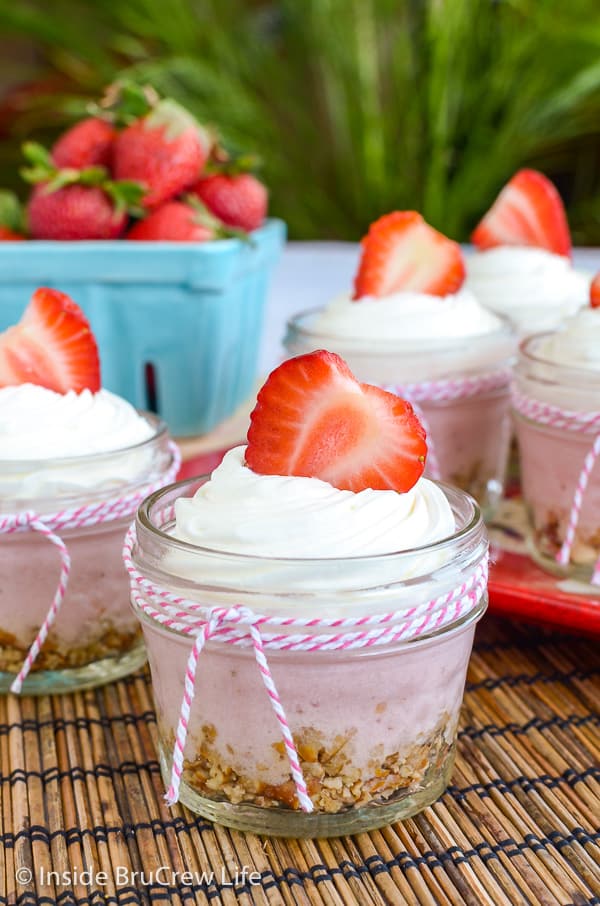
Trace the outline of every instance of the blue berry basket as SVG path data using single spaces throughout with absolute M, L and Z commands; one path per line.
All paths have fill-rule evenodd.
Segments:
M 227 239 L 204 243 L 106 241 L 102 242 L 58 242 L 36 241 L 0 243 L 0 331 L 18 321 L 33 291 L 40 286 L 52 286 L 69 294 L 87 314 L 100 347 L 103 386 L 141 408 L 156 411 L 168 424 L 175 437 L 206 433 L 230 415 L 253 390 L 269 276 L 285 241 L 285 225 L 279 220 L 271 220 L 250 235 L 250 240 Z

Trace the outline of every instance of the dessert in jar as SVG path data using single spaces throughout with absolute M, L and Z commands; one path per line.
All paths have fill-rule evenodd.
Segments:
M 417 212 L 406 211 L 389 214 L 375 222 L 362 242 L 362 253 L 352 292 L 342 294 L 320 310 L 300 314 L 290 321 L 285 342 L 288 353 L 297 354 L 325 346 L 343 356 L 359 379 L 393 390 L 413 402 L 427 428 L 430 448 L 426 475 L 452 483 L 472 494 L 482 505 L 485 515 L 490 515 L 502 495 L 510 436 L 509 409 L 510 368 L 516 345 L 512 329 L 504 320 L 482 307 L 471 291 L 464 287 L 464 263 L 460 246 L 426 224 Z
M 521 170 L 510 180 L 470 237 L 477 251 L 467 256 L 467 284 L 484 306 L 512 321 L 521 337 L 538 332 L 556 329 L 564 319 L 586 304 L 590 281 L 589 276 L 574 269 L 571 259 L 571 239 L 565 211 L 560 195 L 551 181 L 540 172 L 532 170 Z
M 170 804 L 178 800 L 206 817 L 236 828 L 274 835 L 323 836 L 369 829 L 411 815 L 436 799 L 448 783 L 452 768 L 458 719 L 475 625 L 486 606 L 487 543 L 478 508 L 470 496 L 422 477 L 427 451 L 425 434 L 410 404 L 379 388 L 359 383 L 339 356 L 321 350 L 286 361 L 268 377 L 252 414 L 247 446 L 232 449 L 211 476 L 182 483 L 153 494 L 141 507 L 125 544 L 124 558 L 131 577 L 132 605 L 142 624 L 149 657 L 158 722 L 161 764 Z
M 0 336 L 0 689 L 37 694 L 85 688 L 122 676 L 141 665 L 146 658 L 137 623 L 128 605 L 128 585 L 121 558 L 122 539 L 137 507 L 147 493 L 174 479 L 178 459 L 165 425 L 153 416 L 137 412 L 129 403 L 101 388 L 96 342 L 80 309 L 65 294 L 53 289 L 37 289 L 20 322 Z
M 592 284 L 590 304 L 570 318 L 556 331 L 535 335 L 522 342 L 515 372 L 513 405 L 520 456 L 522 493 L 530 514 L 532 555 L 540 564 L 550 570 L 598 583 L 600 576 L 597 563 L 600 553 L 600 474 L 595 463 L 600 445 L 600 274 Z

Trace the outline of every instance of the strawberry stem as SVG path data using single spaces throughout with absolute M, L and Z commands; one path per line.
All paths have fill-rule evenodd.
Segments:
M 88 109 L 91 114 L 105 119 L 117 126 L 124 127 L 149 113 L 158 104 L 160 97 L 153 87 L 149 85 L 142 86 L 132 81 L 125 79 L 120 79 L 109 85 L 99 103 L 91 104 Z
M 0 190 L 0 224 L 14 232 L 21 234 L 26 232 L 26 222 L 23 207 L 14 192 L 7 190 Z

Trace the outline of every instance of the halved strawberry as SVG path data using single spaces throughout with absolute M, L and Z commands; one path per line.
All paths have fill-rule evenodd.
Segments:
M 80 308 L 65 294 L 55 289 L 41 288 L 36 290 L 19 323 L 0 334 L 0 386 L 6 386 L 31 383 L 46 387 L 60 393 L 65 393 L 70 390 L 80 392 L 85 389 L 95 392 L 100 389 L 100 367 L 97 346 L 88 322 Z
M 501 191 L 496 200 L 471 235 L 472 243 L 482 250 L 504 245 L 540 247 L 563 256 L 571 256 L 571 239 L 565 211 L 561 198 L 554 184 L 543 173 L 530 169 L 524 169 L 517 172 Z
M 465 278 L 464 260 L 459 245 L 429 226 L 419 213 L 411 210 L 387 214 L 372 224 L 367 235 L 362 241 L 362 254 L 354 285 L 354 300 L 366 296 L 385 296 L 400 291 L 412 291 L 442 296 L 454 293 L 459 289 Z
M 593 279 L 590 286 L 590 304 L 592 308 L 600 307 L 600 272 L 598 272 Z
M 370 385 L 358 383 L 343 359 L 330 352 L 320 350 L 287 360 L 271 373 L 258 395 L 257 404 L 251 415 L 245 463 L 256 473 L 315 477 L 328 482 L 337 488 L 357 492 L 368 488 L 404 492 L 413 487 L 424 471 L 427 448 L 424 429 L 409 403 L 392 394 Z

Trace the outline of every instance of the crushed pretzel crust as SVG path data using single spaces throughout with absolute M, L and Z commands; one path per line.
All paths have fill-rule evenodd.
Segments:
M 386 753 L 382 744 L 373 747 L 367 769 L 361 770 L 353 765 L 351 740 L 357 734 L 357 727 L 328 741 L 322 732 L 310 727 L 302 728 L 294 737 L 308 791 L 317 812 L 332 813 L 363 806 L 373 802 L 387 802 L 414 792 L 421 786 L 426 775 L 438 772 L 450 753 L 454 732 L 449 715 L 445 713 L 428 739 L 418 738 L 413 745 Z M 210 798 L 229 801 L 234 804 L 249 803 L 260 807 L 299 809 L 294 783 L 291 778 L 278 785 L 270 785 L 259 779 L 237 773 L 222 757 L 214 745 L 218 733 L 213 725 L 204 725 L 195 760 L 184 762 L 184 780 L 195 791 Z M 282 765 L 287 761 L 283 742 L 276 742 L 271 745 Z
M 555 511 L 550 510 L 547 514 L 545 522 L 542 527 L 536 529 L 534 535 L 535 543 L 539 550 L 548 556 L 554 558 L 562 546 L 564 539 L 564 527 L 561 531 L 561 525 L 566 525 L 566 517 L 562 519 Z M 576 530 L 571 551 L 570 562 L 577 565 L 586 566 L 593 566 L 600 555 L 600 527 L 588 534 L 584 534 L 580 527 Z
M 141 631 L 137 629 L 129 632 L 118 631 L 113 627 L 108 626 L 105 631 L 92 642 L 79 647 L 68 647 L 54 633 L 50 633 L 31 668 L 31 672 L 46 670 L 55 670 L 81 667 L 109 657 L 114 657 L 132 648 L 141 635 Z M 0 670 L 17 674 L 29 649 L 20 645 L 14 636 L 0 629 Z

